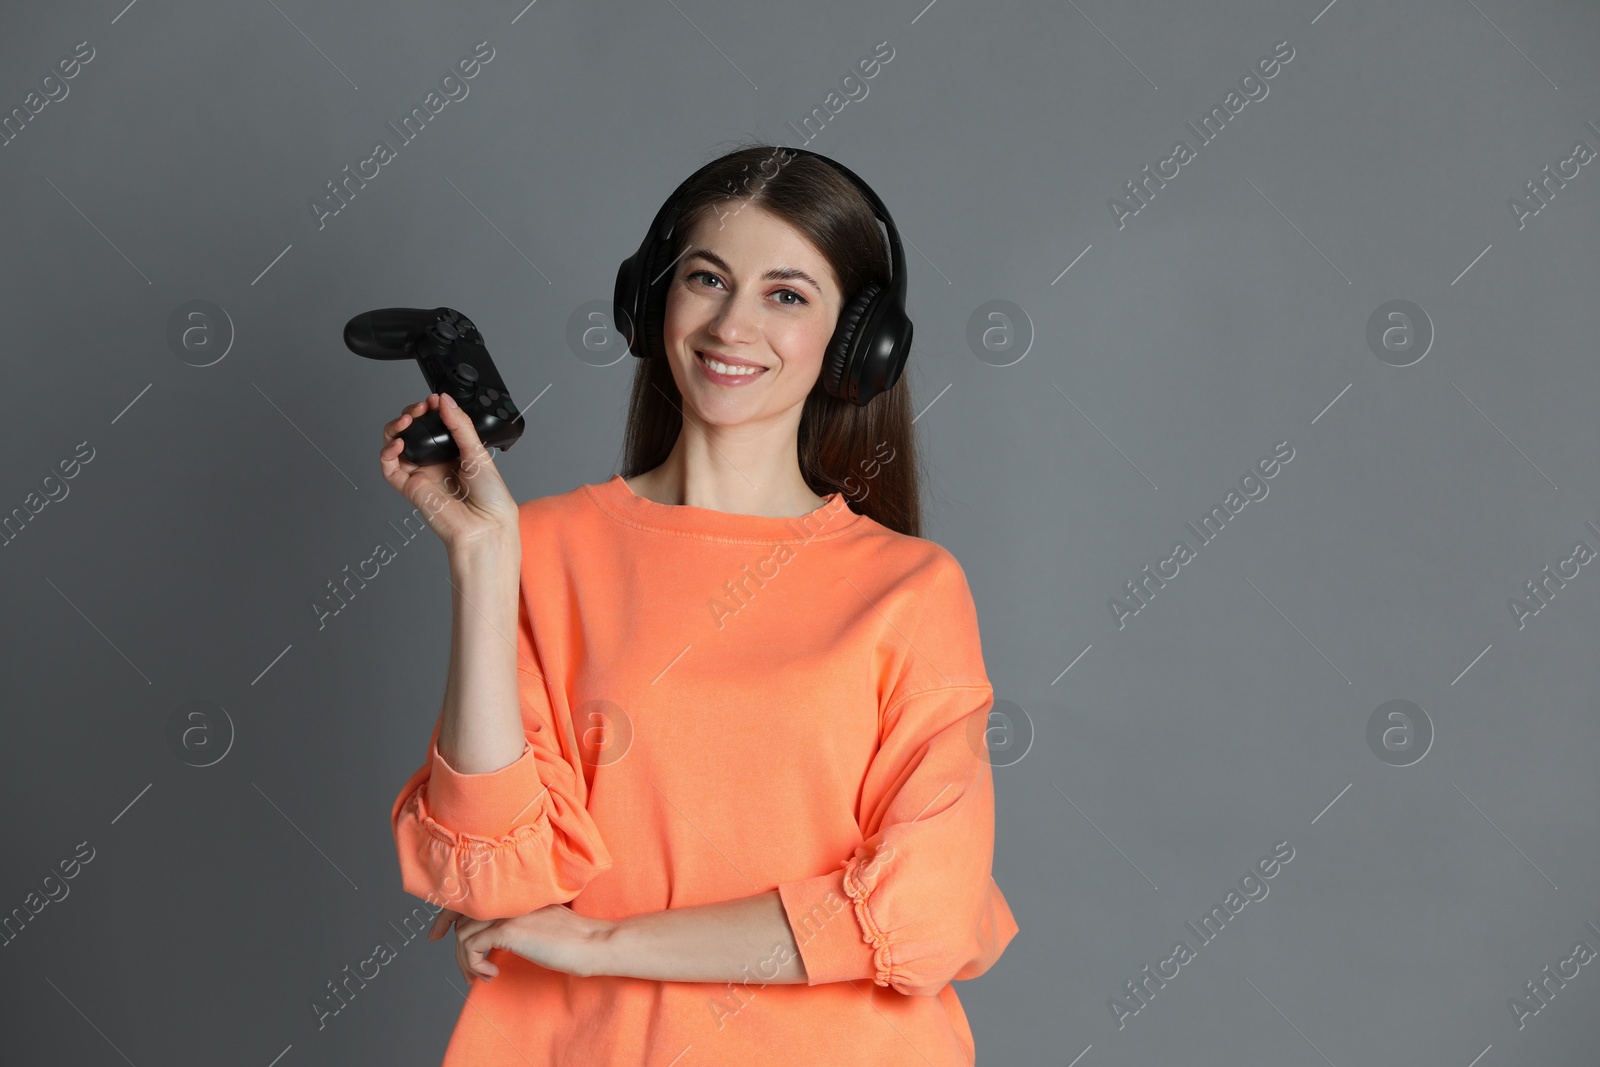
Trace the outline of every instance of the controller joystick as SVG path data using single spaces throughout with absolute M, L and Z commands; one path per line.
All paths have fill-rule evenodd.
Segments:
M 378 360 L 416 360 L 432 392 L 451 394 L 472 421 L 481 441 L 504 452 L 519 438 L 526 426 L 472 321 L 453 308 L 384 308 L 358 314 L 348 321 L 342 334 L 346 346 L 357 355 Z M 398 436 L 405 442 L 401 457 L 421 467 L 458 459 L 459 449 L 437 410 L 418 415 Z

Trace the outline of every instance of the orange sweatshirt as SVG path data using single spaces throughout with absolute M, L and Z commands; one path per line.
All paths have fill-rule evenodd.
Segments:
M 409 778 L 391 809 L 404 890 L 477 919 L 509 918 L 561 901 L 582 915 L 613 919 L 778 891 L 808 975 L 806 983 L 773 983 L 779 948 L 735 983 L 662 981 L 557 973 L 502 949 L 488 953 L 500 976 L 473 982 L 448 1044 L 443 1067 L 702 1067 L 706 1065 L 972 1065 L 975 1042 L 951 981 L 983 975 L 1019 930 L 991 871 L 995 793 L 985 745 L 992 691 L 983 662 L 975 608 L 963 569 L 943 546 L 896 532 L 851 510 L 838 492 L 804 518 L 773 518 L 662 504 L 640 497 L 616 474 L 609 481 L 522 503 L 518 686 L 527 746 L 518 760 L 492 773 L 460 774 L 438 754 L 436 722 L 424 765 Z

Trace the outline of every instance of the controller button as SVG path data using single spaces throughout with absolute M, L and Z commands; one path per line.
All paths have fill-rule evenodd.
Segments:
M 476 367 L 469 363 L 461 362 L 454 368 L 453 375 L 460 381 L 469 385 L 477 381 L 480 375 Z
M 485 393 L 489 400 L 497 400 L 501 395 L 499 391 L 491 387 L 487 387 Z
M 444 341 L 454 341 L 460 336 L 459 332 L 453 324 L 444 320 L 435 323 L 433 329 L 434 335 Z

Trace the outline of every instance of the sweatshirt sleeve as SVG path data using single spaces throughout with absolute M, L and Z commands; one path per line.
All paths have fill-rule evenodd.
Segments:
M 450 766 L 436 747 L 443 717 L 435 723 L 423 766 L 410 776 L 393 804 L 391 818 L 404 891 L 478 919 L 509 918 L 576 897 L 589 881 L 612 865 L 611 857 L 586 807 L 586 780 L 570 717 L 556 711 L 566 706 L 561 694 L 550 689 L 538 655 L 525 590 L 519 605 L 517 683 L 526 746 L 518 760 L 490 773 L 466 774 Z
M 1019 928 L 991 872 L 994 835 L 994 790 L 985 734 L 994 693 L 983 670 L 975 609 L 960 566 L 944 552 L 941 577 L 932 582 L 913 617 L 888 630 L 899 646 L 899 660 L 885 669 L 879 747 L 868 768 L 861 797 L 862 841 L 836 870 L 777 886 L 811 984 L 867 978 L 907 995 L 937 995 L 951 980 L 977 978 L 993 965 Z

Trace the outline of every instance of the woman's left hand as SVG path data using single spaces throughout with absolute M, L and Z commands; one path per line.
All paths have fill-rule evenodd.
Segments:
M 454 912 L 448 921 L 441 912 L 437 922 L 454 924 L 458 941 L 458 961 L 465 958 L 464 969 L 489 980 L 500 972 L 498 967 L 486 959 L 487 952 L 496 948 L 503 948 L 549 969 L 586 977 L 599 974 L 600 949 L 616 923 L 612 921 L 581 916 L 565 904 L 556 903 L 518 917 L 490 920 L 472 919 Z

